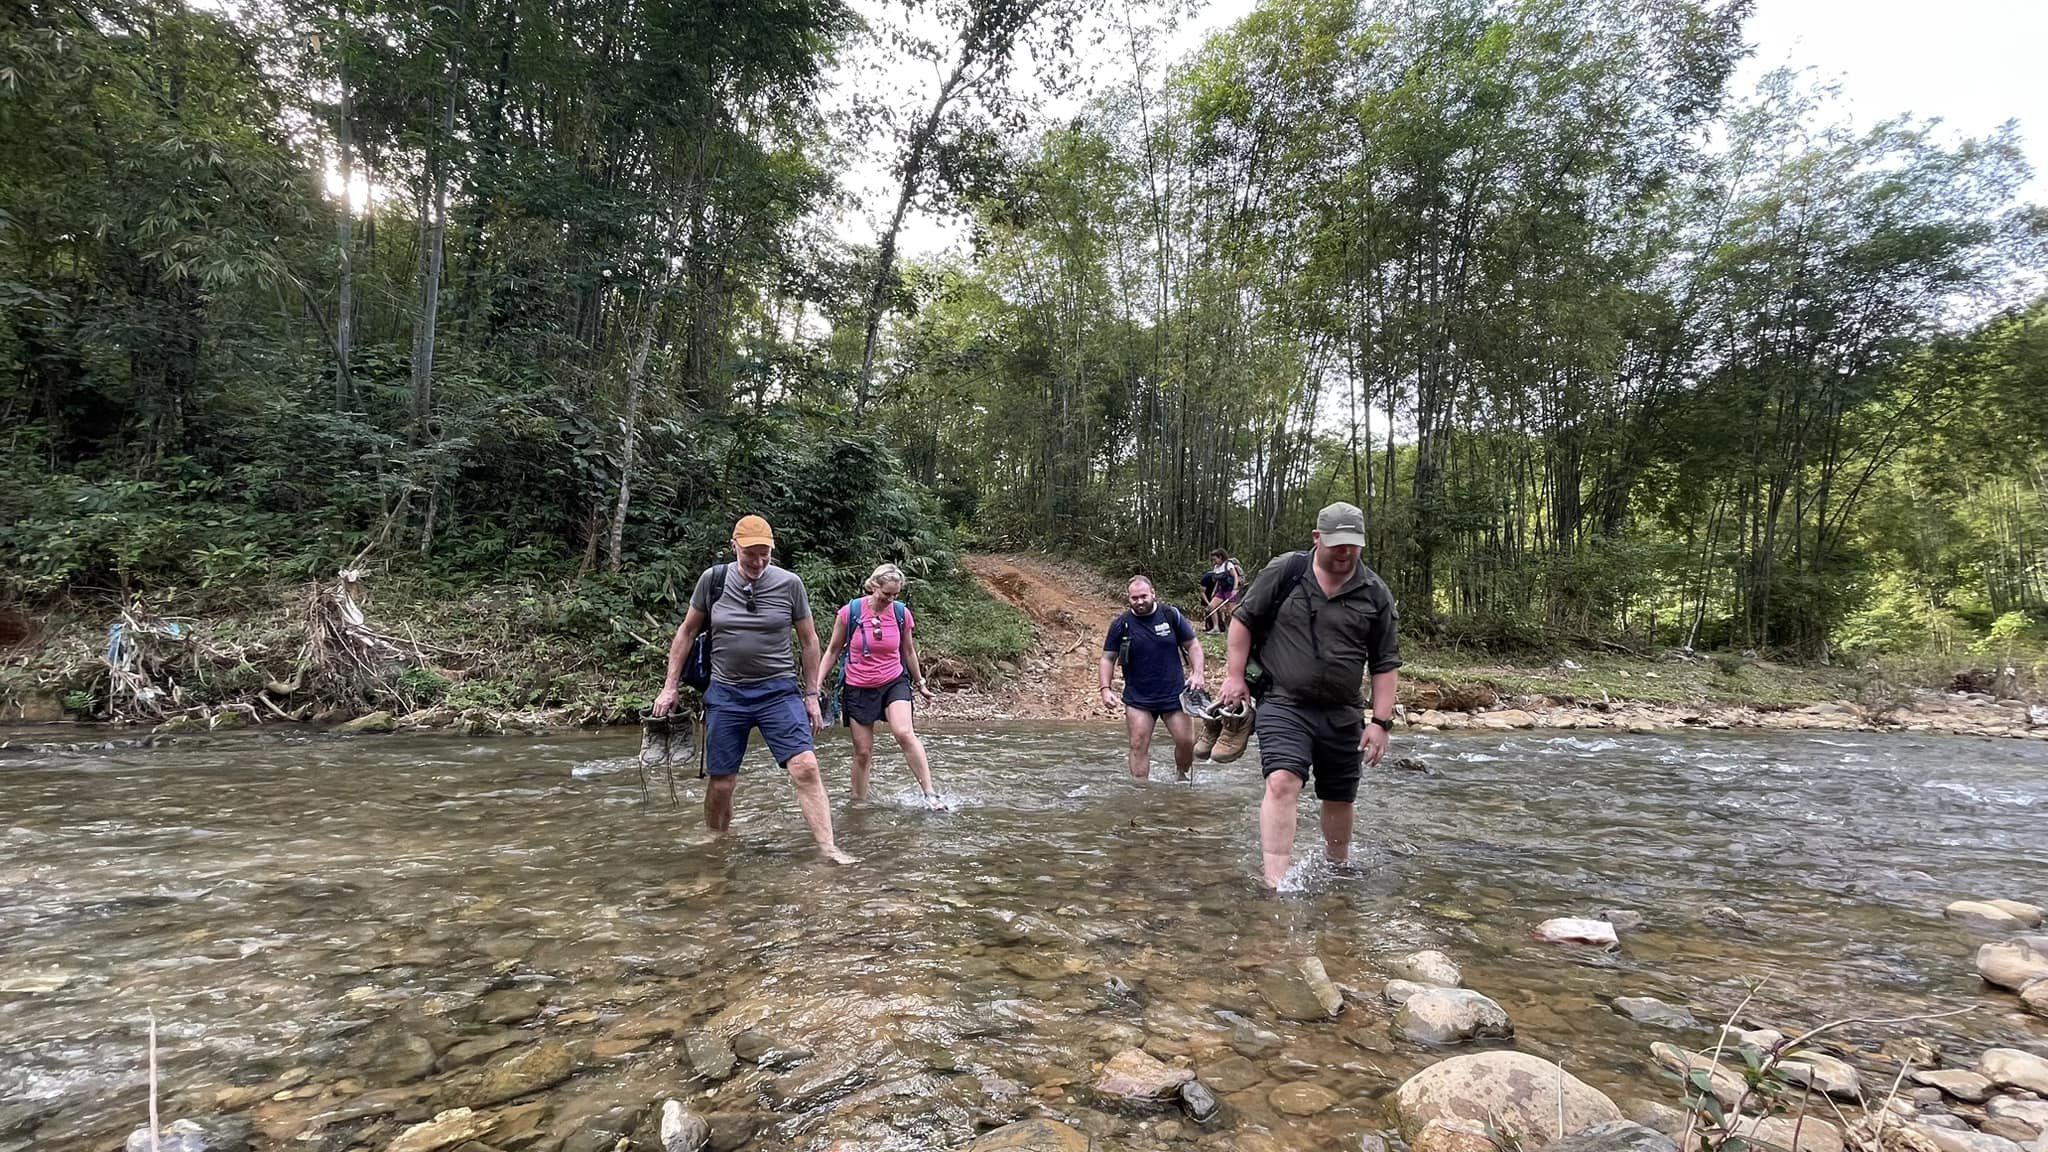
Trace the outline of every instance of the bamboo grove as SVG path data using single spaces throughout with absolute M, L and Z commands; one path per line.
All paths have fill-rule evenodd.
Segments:
M 648 605 L 713 554 L 734 510 L 766 506 L 788 521 L 791 558 L 829 584 L 882 554 L 940 564 L 958 536 L 1168 571 L 1222 545 L 1250 561 L 1302 543 L 1315 507 L 1341 497 L 1368 511 L 1372 562 L 1396 586 L 1412 628 L 1507 641 L 1544 637 L 1820 652 L 2021 636 L 2048 616 L 2048 260 L 2015 129 L 1972 141 L 1909 118 L 1851 129 L 1826 92 L 1787 72 L 1740 93 L 1744 0 L 1271 0 L 1182 59 L 1163 57 L 1164 9 L 1025 0 L 846 6 L 838 0 L 532 0 L 24 3 L 0 10 L 0 595 L 24 599 L 300 578 L 370 554 L 474 585 L 509 578 L 614 584 Z M 906 219 L 936 212 L 970 224 L 966 252 L 936 259 L 901 254 Z M 868 233 L 848 236 L 849 158 L 869 150 L 887 172 Z M 936 92 L 869 90 L 855 58 L 936 72 Z

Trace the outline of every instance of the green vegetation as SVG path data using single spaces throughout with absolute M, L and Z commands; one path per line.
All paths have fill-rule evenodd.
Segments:
M 1395 586 L 1416 651 L 1550 664 L 1564 650 L 1726 650 L 1699 692 L 1750 690 L 1762 657 L 2048 672 L 2048 304 L 2036 302 L 2048 217 L 2011 197 L 2026 171 L 2012 133 L 1957 142 L 1906 118 L 1857 133 L 1792 75 L 1731 95 L 1745 5 L 1272 0 L 1184 60 L 1159 60 L 1143 6 L 1104 32 L 1086 4 L 975 0 L 856 16 L 839 0 L 782 3 L 284 0 L 225 7 L 168 0 L 28 1 L 0 12 L 0 609 L 54 625 L 7 669 L 9 690 L 105 705 L 107 625 L 122 609 L 205 621 L 201 636 L 175 638 L 186 704 L 251 699 L 323 659 L 310 585 L 364 569 L 373 623 L 417 651 L 364 674 L 313 677 L 333 705 L 581 706 L 606 717 L 638 708 L 682 599 L 741 511 L 765 512 L 820 601 L 845 600 L 878 559 L 906 565 L 935 651 L 986 677 L 1021 653 L 1028 631 L 955 571 L 961 543 L 1035 547 L 1166 574 L 1221 543 L 1252 563 L 1304 541 L 1315 507 L 1341 496 L 1368 510 L 1372 562 Z M 848 153 L 889 155 L 893 186 L 872 245 L 832 236 Z M 896 254 L 904 216 L 938 208 L 972 221 L 973 257 L 912 267 Z M 852 67 L 905 54 L 945 62 L 943 86 L 881 114 Z M 1082 72 L 1119 77 L 1057 124 L 1015 94 L 1026 59 L 1052 91 Z M 835 81 L 857 91 L 853 113 L 828 112 Z

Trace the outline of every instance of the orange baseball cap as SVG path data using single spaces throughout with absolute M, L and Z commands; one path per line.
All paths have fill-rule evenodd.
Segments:
M 741 518 L 735 525 L 732 538 L 739 547 L 763 545 L 773 546 L 775 542 L 770 526 L 765 519 L 757 515 L 748 515 Z

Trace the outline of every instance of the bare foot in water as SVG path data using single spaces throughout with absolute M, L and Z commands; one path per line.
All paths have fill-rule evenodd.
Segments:
M 851 855 L 839 849 L 835 846 L 829 846 L 821 849 L 821 855 L 827 860 L 836 864 L 845 865 L 851 865 L 859 862 L 859 858 Z

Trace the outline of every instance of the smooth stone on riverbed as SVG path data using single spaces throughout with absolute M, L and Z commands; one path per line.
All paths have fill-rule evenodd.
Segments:
M 1455 1056 L 1427 1067 L 1405 1081 L 1395 1093 L 1402 1134 L 1412 1142 L 1432 1121 L 1484 1125 L 1490 1122 L 1501 1132 L 1524 1141 L 1529 1149 L 1545 1145 L 1557 1137 L 1561 1110 L 1564 1132 L 1578 1131 L 1603 1122 L 1623 1119 L 1619 1109 L 1603 1094 L 1551 1062 L 1523 1052 L 1493 1051 Z
M 1929 1071 L 1914 1071 L 1910 1078 L 1916 1083 L 1937 1089 L 1956 1099 L 1971 1103 L 1983 1103 L 1989 1095 L 1993 1086 L 1988 1078 L 1976 1072 L 1963 1069 L 1946 1069 Z
M 1086 1133 L 1057 1121 L 1042 1118 L 1016 1122 L 986 1133 L 968 1146 L 969 1152 L 1090 1152 L 1092 1141 Z
M 2003 1137 L 1972 1130 L 1967 1127 L 1956 1129 L 1935 1126 L 1920 1122 L 1909 1122 L 1906 1126 L 1907 1130 L 1925 1139 L 1941 1152 L 2021 1152 L 2021 1145 Z
M 2021 1050 L 2005 1048 L 1993 1048 L 1986 1051 L 1979 1059 L 1976 1070 L 1996 1085 L 2023 1089 L 2039 1094 L 2048 1095 L 2048 1060 Z
M 2036 937 L 2015 941 L 1998 941 L 1976 950 L 1976 974 L 1985 978 L 1985 984 L 1996 984 L 2001 988 L 2010 988 L 2015 992 L 2037 980 L 2048 980 L 2048 952 L 2031 944 Z
M 1142 1050 L 1134 1048 L 1119 1052 L 1106 1063 L 1094 1089 L 1098 1094 L 1130 1102 L 1156 1102 L 1175 1096 L 1182 1085 L 1194 1079 L 1193 1070 L 1168 1066 Z
M 670 1099 L 664 1102 L 660 1126 L 660 1135 L 663 1152 L 701 1152 L 710 1141 L 711 1129 L 704 1119 L 689 1111 L 680 1101 Z
M 1412 953 L 1395 962 L 1393 969 L 1407 980 L 1421 985 L 1450 988 L 1460 987 L 1462 980 L 1461 970 L 1445 954 L 1431 949 Z
M 1408 980 L 1397 979 L 1388 981 L 1382 991 L 1383 998 L 1392 1005 L 1399 1006 L 1404 1004 L 1415 995 L 1430 990 L 1430 985 Z
M 1944 909 L 1945 917 L 1973 926 L 1995 930 L 2017 930 L 2031 926 L 2012 913 L 1989 902 L 1963 900 L 1953 902 Z
M 2037 1134 L 2048 1130 L 2048 1101 L 2000 1095 L 1990 1099 L 1986 1105 L 1987 1115 L 1993 1118 L 2014 1120 L 2035 1130 Z
M 1282 1018 L 1299 1021 L 1316 1021 L 1334 1018 L 1342 1009 L 1342 997 L 1329 978 L 1320 958 L 1310 956 L 1293 961 L 1282 969 L 1266 976 L 1260 983 L 1260 992 L 1272 1010 Z
M 1220 1115 L 1221 1105 L 1212 1091 L 1198 1080 L 1191 1079 L 1181 1085 L 1179 1091 L 1180 1102 L 1187 1113 L 1197 1124 L 1207 1124 L 1213 1121 Z
M 1281 1085 L 1269 1092 L 1268 1101 L 1274 1109 L 1286 1115 L 1300 1117 L 1318 1114 L 1338 1104 L 1342 1098 L 1331 1089 L 1311 1082 L 1298 1082 Z
M 496 1114 L 475 1112 L 467 1107 L 440 1112 L 430 1120 L 408 1127 L 385 1148 L 385 1152 L 432 1152 L 488 1134 L 500 1121 Z
M 1432 988 L 1412 996 L 1403 1004 L 1394 1021 L 1394 1028 L 1408 1039 L 1427 1044 L 1445 1045 L 1485 1038 L 1505 1038 L 1514 1034 L 1507 1012 L 1497 1003 L 1476 991 L 1458 988 Z
M 2037 1016 L 2048 1017 L 2048 976 L 2030 982 L 2021 988 L 2020 995 L 2021 1003 Z
M 471 1108 L 485 1107 L 549 1087 L 567 1078 L 574 1071 L 574 1056 L 559 1042 L 547 1041 L 496 1058 L 475 1071 L 448 1085 L 442 1092 L 446 1100 Z
M 1650 1127 L 1627 1120 L 1605 1122 L 1573 1133 L 1547 1146 L 1554 1152 L 1676 1152 L 1677 1147 L 1672 1138 Z
M 1618 997 L 1613 1000 L 1614 1007 L 1635 1022 L 1673 1030 L 1687 1030 L 1702 1027 L 1696 1017 L 1687 1009 L 1671 1005 L 1653 997 Z
M 682 1041 L 689 1066 L 698 1075 L 713 1081 L 722 1081 L 731 1077 L 735 1071 L 737 1058 L 733 1047 L 715 1033 L 704 1030 L 692 1030 L 684 1033 Z
M 735 1036 L 732 1043 L 732 1051 L 740 1059 L 774 1068 L 791 1066 L 811 1057 L 813 1052 L 800 1046 L 784 1042 L 756 1030 L 748 1029 Z
M 1614 924 L 1607 921 L 1581 918 L 1554 918 L 1543 922 L 1534 929 L 1534 935 L 1538 940 L 1549 943 L 1582 944 L 1601 947 L 1613 947 L 1619 944 Z
M 1733 1108 L 1748 1091 L 1744 1081 L 1724 1065 L 1718 1065 L 1710 1057 L 1688 1051 L 1675 1045 L 1660 1042 L 1652 1045 L 1651 1051 L 1658 1063 L 1686 1078 L 1695 1070 L 1708 1072 L 1712 1094 L 1725 1107 Z M 1696 1091 L 1688 1078 L 1685 1093 L 1689 1098 Z
M 1806 1051 L 1793 1058 L 1781 1061 L 1778 1068 L 1790 1084 L 1808 1087 L 1833 1097 L 1845 1099 L 1856 1099 L 1861 1097 L 1860 1078 L 1855 1068 L 1844 1061 L 1822 1053 Z
M 1994 899 L 1981 902 L 2012 916 L 2020 921 L 2023 928 L 2031 929 L 2041 927 L 2044 919 L 2044 913 L 2042 908 L 2034 904 L 2003 899 Z
M 183 1118 L 158 1126 L 156 1152 L 245 1152 L 249 1147 L 250 1122 L 247 1118 L 230 1116 L 199 1119 Z M 150 1127 L 146 1124 L 133 1130 L 126 1140 L 126 1152 L 151 1152 Z

